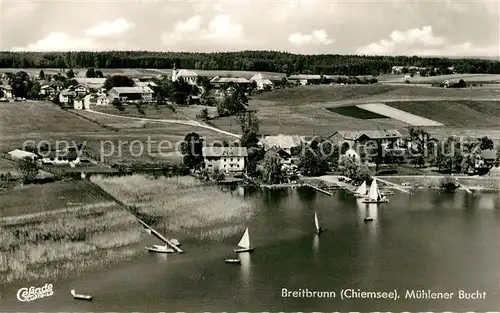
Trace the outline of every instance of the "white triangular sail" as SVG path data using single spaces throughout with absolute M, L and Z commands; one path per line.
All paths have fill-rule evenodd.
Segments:
M 246 228 L 245 232 L 242 237 L 239 243 L 238 242 L 238 246 L 246 249 L 250 248 L 250 241 L 248 228 Z
M 376 201 L 380 200 L 381 196 L 376 182 L 376 179 L 374 178 L 372 183 L 370 187 L 369 194 L 368 196 L 370 200 Z
M 359 195 L 366 195 L 368 190 L 367 191 L 366 181 L 364 181 L 361 186 L 357 189 L 356 193 Z
M 314 220 L 315 224 L 316 230 L 319 230 L 320 229 L 319 224 L 317 213 L 315 212 Z

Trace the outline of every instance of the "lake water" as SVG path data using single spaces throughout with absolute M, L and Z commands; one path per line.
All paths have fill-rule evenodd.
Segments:
M 338 191 L 331 197 L 306 189 L 248 191 L 245 197 L 257 203 L 258 212 L 248 224 L 254 253 L 240 255 L 242 263 L 238 265 L 224 263 L 224 258 L 232 254 L 240 235 L 218 244 L 193 241 L 183 242 L 184 254 L 161 255 L 148 253 L 128 263 L 114 266 L 110 269 L 89 273 L 78 278 L 54 282 L 54 296 L 23 304 L 16 299 L 16 291 L 24 285 L 19 282 L 2 288 L 0 302 L 0 311 L 22 312 L 105 311 L 165 311 L 169 312 L 186 311 L 440 311 L 493 311 L 500 308 L 500 196 L 495 193 L 472 195 L 464 193 L 446 194 L 424 190 L 410 196 L 398 192 L 390 198 L 391 202 L 368 208 L 345 191 Z M 352 288 L 364 291 L 397 291 L 400 296 L 398 300 L 376 299 L 341 300 L 340 295 L 342 288 Z M 455 292 L 452 300 L 427 300 L 405 299 L 405 291 L 422 289 L 437 292 Z M 282 287 L 289 290 L 334 291 L 337 298 L 282 298 Z M 486 292 L 486 300 L 460 300 L 457 295 L 460 289 L 470 292 Z M 69 293 L 71 288 L 94 296 L 94 302 L 73 300 Z M 315 235 L 313 223 L 314 210 L 318 212 L 320 222 L 325 230 L 319 237 Z M 364 223 L 363 218 L 368 214 L 375 218 L 372 223 Z

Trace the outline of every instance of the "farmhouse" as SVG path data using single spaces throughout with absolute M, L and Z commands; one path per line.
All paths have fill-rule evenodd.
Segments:
M 1 85 L 0 88 L 1 93 L 3 93 L 3 97 L 8 98 L 12 98 L 13 96 L 12 91 L 12 87 L 8 85 Z
M 133 78 L 134 83 L 136 87 L 145 87 L 154 88 L 159 86 L 155 83 L 156 82 L 150 81 L 146 79 L 135 78 L 134 80 Z
M 38 158 L 38 155 L 34 153 L 23 150 L 17 149 L 16 149 L 7 153 L 10 157 L 12 159 L 16 159 L 16 160 L 28 158 L 35 160 Z
M 290 81 L 299 83 L 300 85 L 317 84 L 321 81 L 321 75 L 292 75 L 287 79 Z
M 263 73 L 257 73 L 259 74 L 255 74 L 251 79 L 250 77 L 250 82 L 255 82 L 258 90 L 272 89 L 273 88 L 273 84 L 271 80 L 267 77 L 262 74 Z
M 227 172 L 240 172 L 244 171 L 246 165 L 244 160 L 248 157 L 247 149 L 243 147 L 203 147 L 202 152 L 204 159 L 205 168 L 212 171 L 216 169 Z
M 381 145 L 387 147 L 391 143 L 401 143 L 403 137 L 399 131 L 394 129 L 389 130 L 377 130 L 355 131 L 336 131 L 333 135 L 329 136 L 330 141 L 340 145 L 345 145 L 346 143 L 348 148 L 353 148 L 357 145 L 363 145 L 370 141 L 377 141 L 381 143 Z
M 100 106 L 109 105 L 109 102 L 107 97 L 103 94 L 89 94 L 84 97 L 84 104 L 85 108 L 90 108 L 91 104 L 92 105 Z
M 296 135 L 293 136 L 280 134 L 276 136 L 267 136 L 261 139 L 258 145 L 266 150 L 273 148 L 279 148 L 283 150 L 287 153 L 291 155 L 292 153 L 292 148 L 300 147 L 305 141 L 305 137 Z
M 497 160 L 497 154 L 496 150 L 490 149 L 488 150 L 482 150 L 481 153 L 481 157 L 486 165 L 491 166 L 495 164 Z
M 74 99 L 73 104 L 73 108 L 76 110 L 82 110 L 86 108 L 84 105 L 84 99 L 78 96 Z
M 112 101 L 116 99 L 123 101 L 152 101 L 153 97 L 153 91 L 148 87 L 114 87 L 109 91 L 108 95 L 109 95 L 108 99 Z
M 42 95 L 51 96 L 49 95 L 54 95 L 56 92 L 55 88 L 54 88 L 49 85 L 45 85 L 40 88 L 40 94 Z
M 81 84 L 79 84 L 77 85 L 69 88 L 72 90 L 79 96 L 83 97 L 84 96 L 88 93 L 88 91 L 87 87 Z
M 100 90 L 104 88 L 104 85 L 106 78 L 77 78 L 76 80 L 80 85 L 84 86 L 89 90 Z
M 43 154 L 41 162 L 43 163 L 41 164 L 51 164 L 55 165 L 66 164 L 76 164 L 80 163 L 80 157 L 77 152 L 78 151 L 72 150 L 68 150 L 70 151 L 51 151 Z
M 225 85 L 231 84 L 235 85 L 244 86 L 248 86 L 252 83 L 247 79 L 246 78 L 230 77 L 222 77 L 216 76 L 210 80 L 210 83 L 215 86 L 213 87 L 219 88 Z
M 284 164 L 288 165 L 292 163 L 292 159 L 291 154 L 286 151 L 283 149 L 275 147 L 273 147 L 266 151 L 265 155 L 269 155 L 270 154 L 278 156 L 280 160 L 282 165 Z
M 71 102 L 76 96 L 76 92 L 68 89 L 64 89 L 66 90 L 62 90 L 59 95 L 59 102 L 63 104 L 67 104 Z

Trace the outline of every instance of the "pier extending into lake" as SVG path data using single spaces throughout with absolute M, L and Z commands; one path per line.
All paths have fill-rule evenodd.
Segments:
M 133 212 L 126 204 L 112 196 L 97 185 L 89 180 L 85 179 L 84 181 L 91 186 L 97 191 L 102 194 L 105 195 L 110 198 L 133 215 L 138 221 L 142 226 L 151 231 L 151 233 L 159 239 L 161 240 L 169 246 L 171 247 L 179 253 L 183 253 L 183 250 L 178 247 L 179 246 L 174 245 L 171 241 L 166 238 L 153 228 L 146 223 Z
M 410 191 L 409 191 L 402 186 L 398 184 L 390 182 L 386 180 L 382 179 L 378 177 L 373 177 L 376 179 L 387 185 L 391 186 L 396 189 L 405 193 L 410 194 Z

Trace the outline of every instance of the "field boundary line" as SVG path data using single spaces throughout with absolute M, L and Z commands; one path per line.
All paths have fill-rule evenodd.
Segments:
M 96 111 L 90 109 L 85 111 L 89 112 L 99 114 L 111 117 L 131 119 L 134 120 L 142 121 L 157 122 L 164 123 L 179 124 L 186 125 L 203 128 L 207 129 L 224 134 L 235 137 L 239 139 L 241 136 L 237 134 L 232 133 L 210 126 L 204 125 L 199 122 L 195 121 L 189 119 L 185 121 L 168 119 L 157 119 L 145 118 L 135 117 L 123 116 L 112 114 Z

